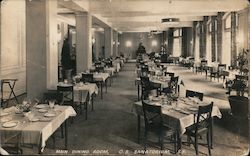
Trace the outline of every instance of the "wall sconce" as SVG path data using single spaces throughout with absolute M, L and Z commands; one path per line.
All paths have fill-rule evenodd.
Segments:
M 120 45 L 120 42 L 117 42 L 117 45 Z
M 115 45 L 115 43 L 117 42 L 113 41 L 113 45 Z
M 126 41 L 126 47 L 131 47 L 132 46 L 132 42 L 130 41 Z
M 152 46 L 155 46 L 153 47 L 157 46 L 157 41 L 155 40 L 152 41 Z
M 95 38 L 92 38 L 92 44 L 96 43 L 95 42 Z

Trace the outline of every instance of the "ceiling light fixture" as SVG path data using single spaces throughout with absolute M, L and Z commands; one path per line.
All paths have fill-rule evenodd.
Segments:
M 160 21 L 163 23 L 179 23 L 180 22 L 179 18 L 165 18 Z

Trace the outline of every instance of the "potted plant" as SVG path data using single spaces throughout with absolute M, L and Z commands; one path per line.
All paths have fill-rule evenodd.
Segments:
M 247 87 L 248 76 L 248 56 L 249 50 L 246 50 L 242 49 L 244 50 L 240 53 L 239 54 L 237 58 L 237 66 L 240 72 L 240 73 L 236 79 L 234 80 L 232 88 L 235 89 L 237 94 L 228 97 L 231 109 L 231 113 L 235 116 L 242 117 L 247 117 L 249 108 L 248 99 L 248 97 L 246 97 L 245 98 L 244 93 Z

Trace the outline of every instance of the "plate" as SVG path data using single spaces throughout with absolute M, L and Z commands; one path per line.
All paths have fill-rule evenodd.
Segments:
M 2 117 L 0 121 L 3 123 L 11 121 L 13 119 L 10 117 L 3 117 L 3 119 Z
M 39 109 L 38 112 L 43 113 L 47 112 L 49 110 L 45 109 Z
M 38 105 L 34 107 L 39 109 L 48 107 L 48 105 L 42 104 Z
M 18 122 L 10 121 L 12 122 L 7 122 L 2 125 L 4 128 L 9 128 L 17 126 Z
M 30 120 L 32 122 L 36 122 L 40 120 L 38 117 L 35 117 Z
M 45 113 L 44 116 L 47 117 L 53 117 L 57 115 L 54 113 Z
M 1 111 L 0 116 L 5 116 L 11 114 L 8 112 L 2 112 Z
M 197 111 L 198 109 L 194 107 L 189 107 L 188 110 L 193 111 Z

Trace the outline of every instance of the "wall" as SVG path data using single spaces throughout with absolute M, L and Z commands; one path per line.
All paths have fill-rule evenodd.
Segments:
M 7 78 L 17 78 L 18 80 L 15 87 L 15 94 L 19 95 L 26 92 L 26 63 L 25 65 L 26 59 L 26 36 L 25 31 L 26 33 L 25 25 L 26 27 L 25 20 L 25 1 L 15 0 L 7 1 L 2 2 L 1 7 L 1 35 L 0 70 L 0 79 Z
M 132 33 L 123 33 L 120 35 L 119 36 L 119 40 L 120 44 L 118 50 L 119 48 L 119 52 L 125 54 L 123 55 L 129 58 L 136 58 L 136 52 L 138 48 L 139 43 L 142 42 L 144 46 L 146 49 L 147 53 L 149 53 L 153 51 L 158 52 L 160 51 L 161 44 L 162 38 L 162 34 L 154 34 L 152 38 L 148 38 L 148 33 L 134 33 L 130 32 Z M 126 43 L 127 41 L 131 41 L 131 47 L 126 47 Z M 152 45 L 152 41 L 154 40 L 157 42 L 157 46 L 153 47 Z

